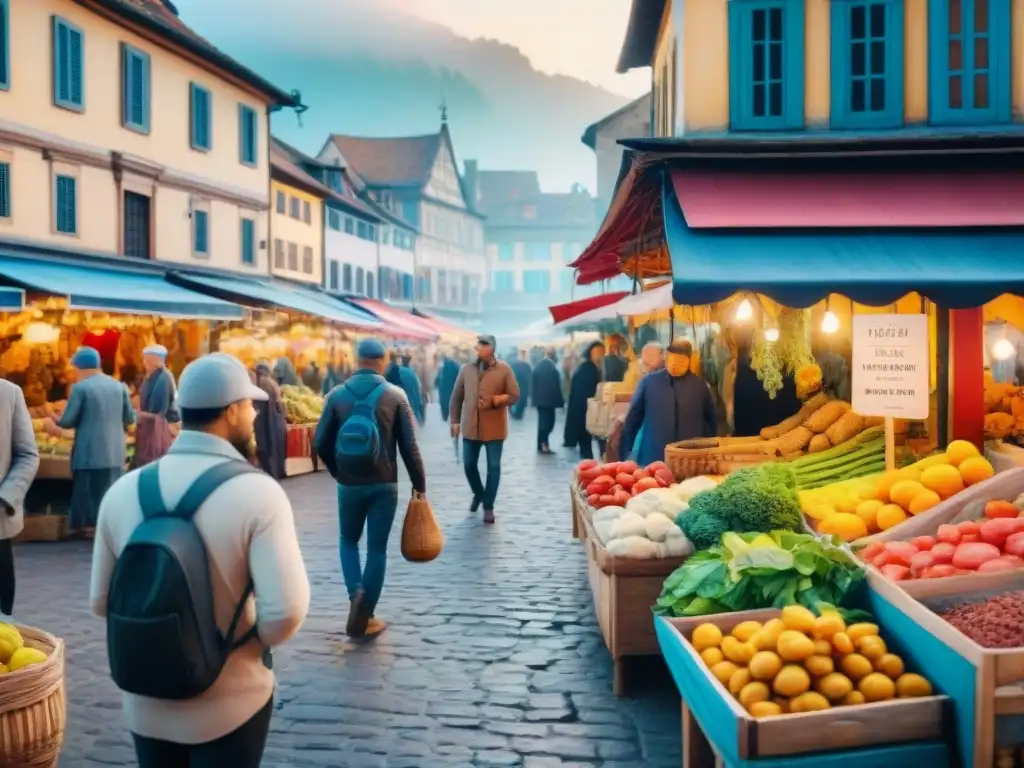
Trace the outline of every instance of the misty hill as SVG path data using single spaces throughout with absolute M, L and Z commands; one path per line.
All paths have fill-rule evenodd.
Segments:
M 292 112 L 275 115 L 274 130 L 281 138 L 309 152 L 318 151 L 329 132 L 376 136 L 424 134 L 438 130 L 440 102 L 445 98 L 458 161 L 476 157 L 485 169 L 537 169 L 547 191 L 564 191 L 576 180 L 594 190 L 595 159 L 579 139 L 585 127 L 629 101 L 597 86 L 570 77 L 541 74 L 518 49 L 494 40 L 467 40 L 441 25 L 402 13 L 399 0 L 175 0 L 183 19 L 226 51 L 285 89 L 298 88 L 311 109 L 302 116 L 302 128 Z

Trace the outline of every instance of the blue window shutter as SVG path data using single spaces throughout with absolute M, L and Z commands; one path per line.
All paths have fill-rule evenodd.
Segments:
M 208 212 L 196 210 L 193 214 L 194 220 L 193 224 L 194 228 L 194 244 L 193 248 L 196 254 L 207 254 L 209 249 L 208 240 Z
M 902 0 L 834 0 L 831 6 L 831 128 L 893 128 L 902 126 L 904 119 L 904 7 Z
M 0 218 L 9 218 L 11 215 L 11 171 L 10 164 L 6 163 L 0 163 Z
M 0 0 L 0 90 L 4 90 L 10 88 L 10 31 L 9 0 Z
M 255 222 L 251 219 L 243 218 L 241 221 L 241 233 L 242 263 L 249 265 L 255 264 Z
M 54 15 L 53 20 L 53 63 L 54 103 L 59 106 L 79 112 L 84 111 L 84 34 L 81 29 Z
M 933 125 L 972 125 L 1010 122 L 1012 118 L 1011 85 L 1011 0 L 958 0 L 952 6 L 953 11 L 960 10 L 955 26 L 950 24 L 951 0 L 933 0 L 929 4 L 929 118 Z M 953 46 L 958 51 L 955 58 L 950 56 Z
M 77 180 L 73 177 L 57 175 L 56 180 L 56 198 L 55 202 L 56 212 L 56 228 L 58 232 L 66 234 L 77 234 L 77 205 L 76 194 Z
M 785 0 L 731 0 L 728 4 L 729 20 L 730 94 L 730 125 L 733 130 L 795 130 L 804 128 L 805 54 L 805 20 L 804 3 Z
M 150 57 L 146 53 L 122 43 L 122 122 L 123 126 L 142 133 L 148 133 L 150 125 Z
M 239 104 L 239 159 L 242 164 L 253 166 L 257 165 L 258 141 L 258 129 L 255 109 Z
M 212 97 L 209 91 L 193 82 L 190 87 L 190 110 L 191 132 L 191 147 L 201 151 L 208 151 L 212 149 Z

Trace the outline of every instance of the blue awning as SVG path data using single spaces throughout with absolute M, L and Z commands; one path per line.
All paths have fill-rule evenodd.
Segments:
M 702 305 L 721 301 L 742 290 L 760 293 L 790 307 L 810 307 L 833 293 L 839 293 L 863 305 L 883 307 L 914 291 L 948 308 L 978 307 L 1005 293 L 1024 295 L 1024 227 L 944 229 L 689 229 L 666 174 L 663 201 L 665 237 L 672 265 L 674 301 L 684 305 Z
M 5 255 L 0 255 L 0 277 L 23 288 L 66 298 L 69 308 L 75 309 L 209 319 L 237 319 L 244 316 L 244 309 L 240 306 L 185 289 L 165 281 L 162 273 L 99 265 Z
M 311 315 L 354 327 L 370 329 L 379 327 L 379 321 L 369 314 L 314 291 L 276 281 L 223 277 L 192 273 L 173 273 L 172 279 L 194 290 L 207 292 L 259 307 L 269 307 Z
M 0 287 L 0 311 L 11 312 L 19 312 L 24 309 L 24 291 L 16 288 L 4 288 Z

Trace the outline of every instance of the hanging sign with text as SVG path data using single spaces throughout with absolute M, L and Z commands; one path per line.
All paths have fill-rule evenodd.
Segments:
M 856 413 L 866 416 L 921 420 L 929 417 L 929 375 L 930 371 L 928 329 L 928 316 L 923 314 L 888 315 L 854 315 L 853 320 L 853 333 L 852 408 Z

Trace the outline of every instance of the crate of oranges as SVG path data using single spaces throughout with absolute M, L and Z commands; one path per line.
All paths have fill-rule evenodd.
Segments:
M 802 754 L 824 750 L 846 750 L 943 738 L 948 698 L 934 693 L 928 678 L 907 668 L 903 658 L 889 648 L 877 624 L 867 621 L 848 624 L 837 609 L 825 609 L 820 617 L 801 605 L 786 608 L 741 612 L 687 619 L 659 619 L 658 633 L 664 653 L 685 700 L 713 743 L 734 743 L 738 759 Z M 706 730 L 717 731 L 717 739 Z

